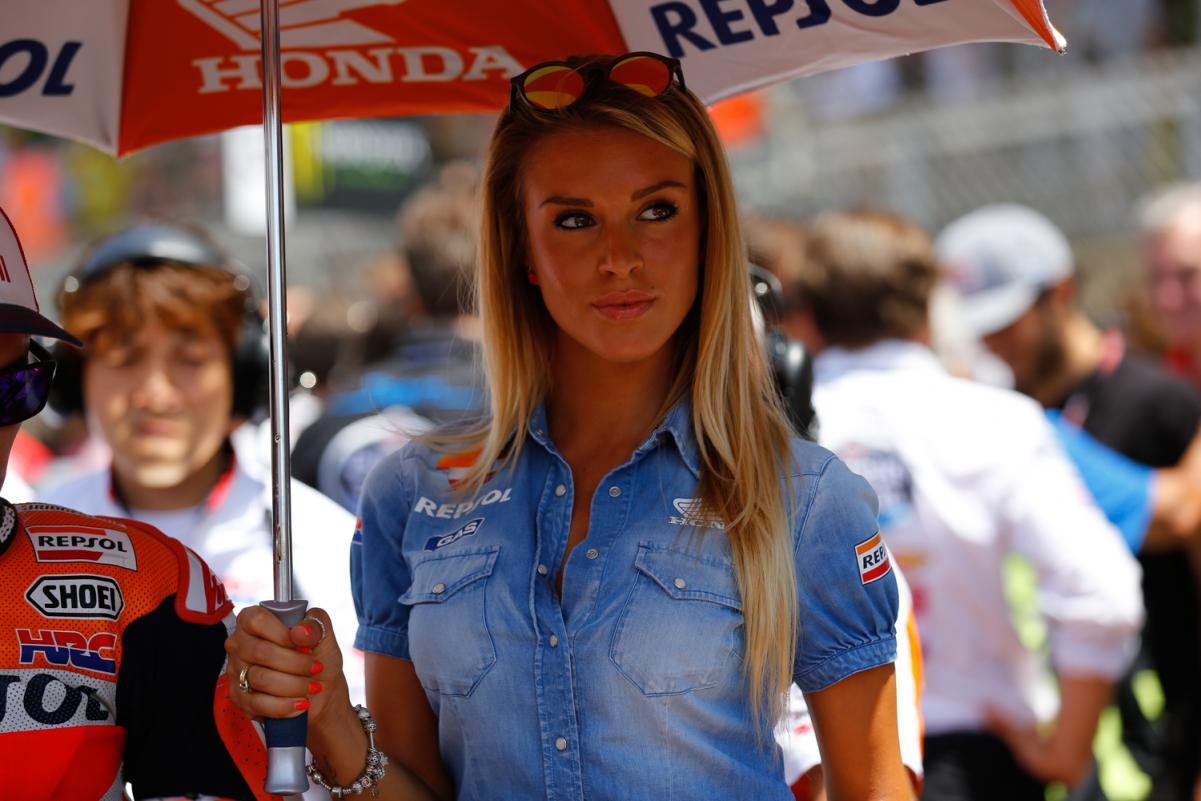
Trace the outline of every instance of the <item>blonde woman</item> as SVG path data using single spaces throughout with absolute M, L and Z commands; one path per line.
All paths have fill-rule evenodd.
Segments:
M 745 257 L 725 157 L 704 108 L 686 88 L 678 63 L 652 53 L 544 63 L 513 79 L 512 97 L 492 139 L 486 176 L 478 292 L 491 406 L 486 424 L 411 446 L 380 465 L 367 482 L 351 564 L 361 625 L 356 644 L 367 653 L 368 702 L 378 726 L 370 743 L 368 712 L 351 710 L 328 618 L 289 629 L 259 609 L 244 612 L 228 647 L 234 700 L 254 716 L 287 717 L 308 708 L 314 781 L 354 792 L 366 780 L 382 799 L 612 799 L 784 801 L 791 798 L 772 731 L 793 680 L 810 698 L 832 799 L 909 799 L 897 741 L 894 676 L 896 587 L 877 529 L 872 491 L 827 451 L 792 437 L 759 354 L 751 319 Z

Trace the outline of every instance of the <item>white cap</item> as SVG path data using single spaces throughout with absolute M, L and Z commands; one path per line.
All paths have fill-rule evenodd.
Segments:
M 976 336 L 987 336 L 1011 325 L 1030 309 L 1046 290 L 1057 285 L 1073 274 L 1073 259 L 1070 244 L 1062 232 L 1046 217 L 1033 209 L 1014 204 L 999 204 L 982 207 L 960 218 L 946 227 L 935 241 L 936 256 L 950 274 L 951 281 L 964 298 L 964 317 Z
M 46 336 L 66 341 L 78 347 L 83 346 L 79 340 L 41 314 L 27 263 L 16 231 L 7 215 L 0 208 L 0 333 L 20 333 Z

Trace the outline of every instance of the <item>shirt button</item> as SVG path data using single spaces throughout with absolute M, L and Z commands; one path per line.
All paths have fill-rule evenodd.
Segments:
M 548 575 L 549 571 L 548 567 L 544 564 L 540 564 L 537 568 L 537 572 L 542 576 Z
M 621 489 L 617 486 L 611 486 L 608 491 L 610 496 L 614 498 L 621 496 Z
M 560 484 L 555 487 L 554 493 L 557 497 L 561 497 L 565 495 L 567 491 L 566 485 Z
M 679 589 L 684 589 L 687 585 L 685 580 L 681 578 L 675 578 L 673 582 L 674 586 Z
M 586 551 L 586 555 L 587 559 L 592 560 L 596 559 L 599 555 L 599 551 L 595 548 L 591 548 Z
M 556 635 L 552 634 L 549 637 L 549 643 L 552 648 L 557 647 L 558 643 L 558 639 Z
M 446 588 L 445 584 L 441 583 L 438 583 L 433 586 L 432 591 L 435 594 L 440 594 L 444 592 Z
M 555 741 L 555 746 L 557 750 L 561 752 L 567 750 L 567 740 L 563 737 L 558 737 Z

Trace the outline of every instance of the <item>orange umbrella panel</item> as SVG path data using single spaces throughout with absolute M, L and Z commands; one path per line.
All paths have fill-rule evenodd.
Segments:
M 498 110 L 508 98 L 507 80 L 534 64 L 574 54 L 647 50 L 681 59 L 689 87 L 710 102 L 786 79 L 939 46 L 975 41 L 1011 41 L 1062 49 L 1063 40 L 1051 25 L 1039 0 L 555 0 L 281 0 L 279 14 L 284 117 L 285 121 Z M 4 31 L 0 35 L 0 122 L 86 141 L 111 152 L 124 153 L 156 143 L 260 122 L 262 110 L 259 1 L 255 0 L 42 0 L 36 3 L 0 0 L 6 6 Z

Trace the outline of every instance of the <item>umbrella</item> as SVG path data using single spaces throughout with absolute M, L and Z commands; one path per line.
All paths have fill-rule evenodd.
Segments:
M 1040 0 L 554 0 L 176 0 L 2 0 L 6 29 L 0 37 L 0 122 L 83 141 L 118 156 L 161 142 L 263 122 L 267 160 L 269 302 L 275 553 L 275 601 L 264 603 L 288 622 L 300 622 L 306 602 L 292 599 L 284 289 L 285 285 L 282 191 L 282 121 L 498 110 L 508 98 L 507 79 L 533 64 L 571 54 L 651 50 L 682 59 L 690 87 L 707 103 L 791 78 L 935 47 L 977 41 L 1001 41 L 1040 45 L 1062 52 L 1066 42 L 1052 25 Z M 308 788 L 304 772 L 304 716 L 290 721 L 269 721 L 268 792 L 298 792 Z M 281 115 L 281 95 L 286 88 L 287 107 Z

